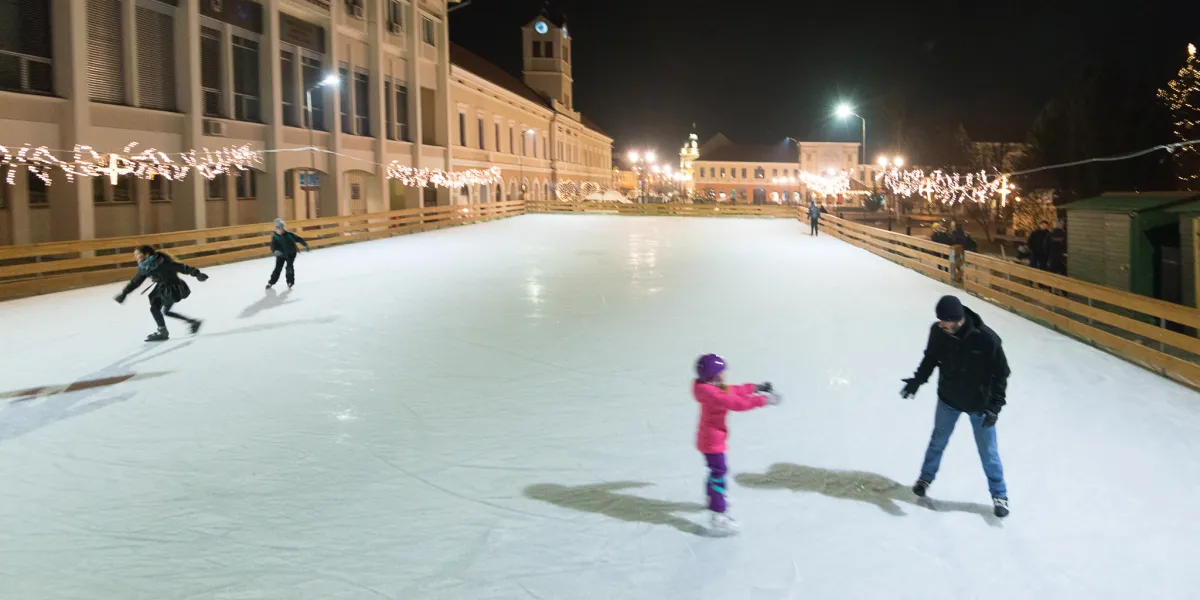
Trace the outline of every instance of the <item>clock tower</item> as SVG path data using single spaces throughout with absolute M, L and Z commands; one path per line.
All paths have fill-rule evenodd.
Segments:
M 565 22 L 555 22 L 543 14 L 539 16 L 523 28 L 523 78 L 527 85 L 564 105 L 568 110 L 574 110 L 573 99 L 573 80 L 571 72 L 571 39 Z

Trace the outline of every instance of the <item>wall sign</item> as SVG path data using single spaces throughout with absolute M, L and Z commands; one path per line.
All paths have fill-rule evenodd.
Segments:
M 279 16 L 280 22 L 280 40 L 320 54 L 325 54 L 325 33 L 322 27 L 291 16 L 281 12 Z
M 200 0 L 200 13 L 205 16 L 259 34 L 263 33 L 263 11 L 261 5 L 251 0 Z

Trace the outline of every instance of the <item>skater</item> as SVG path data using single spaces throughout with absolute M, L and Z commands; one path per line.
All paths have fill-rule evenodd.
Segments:
M 1046 268 L 1049 272 L 1063 276 L 1067 276 L 1067 234 L 1061 221 L 1057 221 L 1055 228 L 1049 234 L 1047 238 L 1047 264 Z
M 770 383 L 726 386 L 724 382 L 725 360 L 714 354 L 701 356 L 696 365 L 697 378 L 693 386 L 693 394 L 701 409 L 697 438 L 697 448 L 704 454 L 710 473 L 706 485 L 708 508 L 711 512 L 711 534 L 722 536 L 736 534 L 739 529 L 738 523 L 728 516 L 725 492 L 727 465 L 725 456 L 728 433 L 726 418 L 728 411 L 744 411 L 769 405 L 778 405 L 781 399 L 774 392 Z
M 285 222 L 280 218 L 276 218 L 274 222 L 274 230 L 271 240 L 271 248 L 277 262 L 265 289 L 270 289 L 278 282 L 280 274 L 286 264 L 286 282 L 289 289 L 295 285 L 295 278 L 293 264 L 298 252 L 297 243 L 302 244 L 308 251 L 309 245 L 304 239 L 292 232 L 286 230 Z
M 944 451 L 961 413 L 967 413 L 972 426 L 978 451 L 987 480 L 996 517 L 1006 517 L 1009 513 L 1008 497 L 997 443 L 996 424 L 1000 410 L 1006 403 L 1006 386 L 1010 373 L 1000 338 L 983 323 L 979 315 L 962 305 L 956 296 L 943 296 L 936 305 L 937 322 L 932 326 L 924 357 L 913 377 L 904 380 L 905 386 L 900 393 L 903 398 L 912 398 L 931 375 L 935 367 L 939 368 L 938 398 L 934 427 L 919 478 L 911 490 L 921 498 L 935 479 Z
M 1048 270 L 1049 242 L 1050 230 L 1048 221 L 1043 220 L 1039 224 L 1037 229 L 1030 233 L 1027 240 L 1027 246 L 1031 254 L 1031 267 L 1041 270 Z
M 819 223 L 822 210 L 816 205 L 815 201 L 810 201 L 810 206 L 808 210 L 810 221 L 810 235 L 815 236 L 819 235 Z
M 150 342 L 164 341 L 170 337 L 165 324 L 164 315 L 187 322 L 193 335 L 200 329 L 202 322 L 198 319 L 190 318 L 172 311 L 173 305 L 190 296 L 190 289 L 186 283 L 178 277 L 180 273 L 189 275 L 204 283 L 209 277 L 197 269 L 176 261 L 164 251 L 156 251 L 146 244 L 135 249 L 134 254 L 139 270 L 115 299 L 119 303 L 123 303 L 128 295 L 148 278 L 152 279 L 154 284 L 149 296 L 151 313 L 157 325 L 157 331 L 147 336 L 145 341 Z

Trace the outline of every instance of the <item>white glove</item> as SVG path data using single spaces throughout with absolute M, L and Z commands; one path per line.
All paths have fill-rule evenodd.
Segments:
M 274 251 L 273 254 L 277 257 L 282 257 L 283 255 L 284 254 L 280 251 Z
M 782 400 L 782 396 L 775 392 L 771 392 L 765 394 L 768 405 L 775 406 L 781 404 Z

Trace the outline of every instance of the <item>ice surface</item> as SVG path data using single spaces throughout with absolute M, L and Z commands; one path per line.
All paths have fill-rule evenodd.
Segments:
M 783 221 L 525 215 L 517 219 L 323 250 L 299 257 L 295 291 L 264 296 L 269 259 L 214 268 L 178 310 L 207 319 L 202 333 L 151 347 L 140 341 L 153 327 L 143 295 L 117 306 L 115 284 L 0 304 L 0 598 L 30 599 L 647 599 L 982 598 L 1196 598 L 1200 544 L 1200 394 L 979 301 L 967 301 L 1003 337 L 1013 372 L 999 434 L 1014 514 L 1002 524 L 989 516 L 989 499 L 966 419 L 955 434 L 932 492 L 937 511 L 918 505 L 909 494 L 933 422 L 933 385 L 906 402 L 897 391 L 919 361 L 936 299 L 952 289 L 829 237 L 808 238 L 805 224 Z M 785 405 L 731 416 L 732 510 L 745 530 L 737 539 L 701 538 L 704 461 L 693 445 L 697 409 L 689 393 L 691 363 L 703 352 L 723 353 L 736 381 L 772 380 L 786 396 Z

